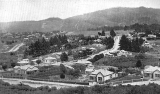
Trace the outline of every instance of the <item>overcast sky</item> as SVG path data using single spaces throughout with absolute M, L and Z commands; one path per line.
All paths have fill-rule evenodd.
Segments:
M 115 7 L 137 7 L 142 6 L 156 8 L 160 8 L 160 0 L 0 0 L 0 22 L 16 21 L 33 20 L 38 20 L 45 19 L 51 17 L 58 17 L 63 19 L 69 17 L 77 15 L 104 9 Z

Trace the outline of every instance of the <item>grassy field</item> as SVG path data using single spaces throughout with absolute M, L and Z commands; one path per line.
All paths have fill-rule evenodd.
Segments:
M 142 58 L 136 58 L 135 56 L 129 57 L 106 57 L 99 60 L 94 63 L 96 65 L 105 65 L 109 66 L 122 67 L 135 67 L 136 64 L 139 59 L 141 60 L 143 66 L 150 65 L 158 65 L 158 62 L 160 62 L 159 59 L 160 58 L 156 58 L 147 54 L 144 54 L 146 55 Z

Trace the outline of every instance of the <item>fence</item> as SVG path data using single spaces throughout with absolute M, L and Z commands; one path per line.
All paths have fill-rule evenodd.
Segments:
M 63 81 L 64 80 L 58 80 L 46 79 L 32 78 L 27 78 L 30 80 L 41 81 L 54 82 L 65 83 L 70 84 L 74 84 L 85 85 L 89 85 L 89 83 L 85 82 L 80 82 L 71 80 L 67 80 Z
M 107 83 L 107 84 L 116 85 L 128 83 L 138 82 L 143 81 L 147 81 L 147 79 L 142 79 L 144 78 L 140 79 L 134 79 L 128 80 L 116 81 Z

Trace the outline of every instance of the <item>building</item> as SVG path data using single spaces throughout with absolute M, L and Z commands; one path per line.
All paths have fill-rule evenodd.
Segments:
M 85 74 L 91 74 L 94 70 L 94 66 L 93 65 L 89 65 L 86 67 Z
M 57 59 L 53 57 L 48 57 L 44 59 L 44 63 L 47 64 L 53 64 L 57 62 Z
M 36 74 L 38 72 L 38 68 L 30 65 L 25 65 L 23 66 L 15 66 L 13 70 L 14 71 L 7 71 L 1 72 L 0 77 L 9 78 L 16 78 L 25 79 L 29 76 Z
M 97 69 L 99 70 L 94 70 L 89 76 L 89 85 L 102 84 L 106 81 L 113 78 L 118 77 L 118 74 L 107 70 L 105 69 Z
M 92 65 L 92 62 L 85 60 L 79 60 L 76 62 L 73 63 L 80 64 L 84 64 L 88 66 L 88 65 Z
M 17 63 L 21 66 L 28 65 L 30 63 L 29 59 L 24 59 L 18 62 Z
M 26 66 L 15 66 L 14 68 L 14 72 L 18 74 L 35 74 L 38 70 L 38 68 L 34 66 L 28 65 L 24 65 Z
M 156 66 L 155 67 L 153 66 L 145 66 L 144 70 L 142 72 L 144 80 L 145 79 L 160 79 L 160 67 Z

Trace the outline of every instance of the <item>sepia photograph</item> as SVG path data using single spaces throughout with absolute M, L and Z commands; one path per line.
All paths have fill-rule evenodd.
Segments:
M 0 0 L 0 94 L 160 94 L 160 0 Z

